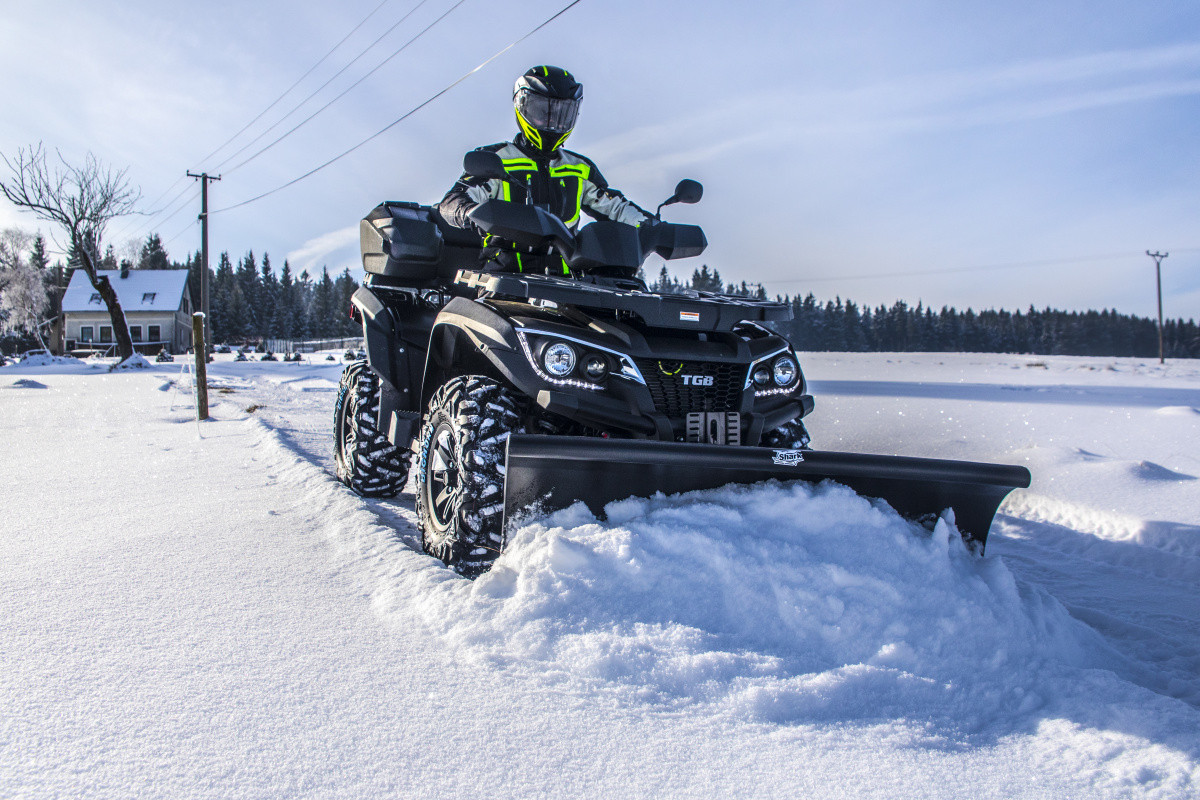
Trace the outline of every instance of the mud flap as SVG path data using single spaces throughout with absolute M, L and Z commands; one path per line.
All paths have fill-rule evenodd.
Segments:
M 1019 466 L 892 456 L 634 440 L 524 435 L 512 435 L 508 441 L 505 490 L 505 523 L 534 505 L 547 514 L 581 500 L 596 516 L 602 516 L 607 503 L 633 496 L 648 497 L 658 492 L 669 494 L 716 488 L 731 483 L 749 484 L 770 479 L 816 481 L 833 480 L 864 496 L 883 499 L 903 516 L 920 519 L 952 509 L 960 532 L 983 549 L 993 517 L 1005 496 L 1014 488 L 1027 488 L 1032 480 L 1028 470 Z

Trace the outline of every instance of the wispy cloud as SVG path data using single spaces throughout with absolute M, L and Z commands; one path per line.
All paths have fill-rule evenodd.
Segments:
M 307 269 L 311 270 L 328 262 L 328 258 L 331 254 L 357 244 L 359 233 L 359 225 L 353 225 L 326 233 L 311 239 L 287 254 L 287 259 L 293 266 L 293 270 L 297 272 Z
M 1051 59 L 1037 59 L 985 68 L 915 74 L 846 90 L 794 95 L 792 107 L 805 112 L 797 116 L 800 129 L 792 132 L 812 134 L 867 131 L 903 131 L 996 124 L 1063 115 L 1090 109 L 1200 94 L 1200 43 L 1166 47 L 1105 52 Z

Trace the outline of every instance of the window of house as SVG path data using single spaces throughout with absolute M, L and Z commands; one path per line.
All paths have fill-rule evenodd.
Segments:
M 142 342 L 142 325 L 131 325 L 129 329 L 132 342 L 138 343 Z
M 153 342 L 157 342 L 161 341 L 161 329 L 159 325 L 148 325 L 148 341 Z
M 100 325 L 100 343 L 113 343 L 113 331 L 111 326 Z
M 156 292 L 148 292 L 143 294 L 142 301 L 144 303 L 153 303 L 156 296 Z
M 99 293 L 93 293 L 89 299 L 89 303 L 100 305 L 101 303 L 101 297 Z
M 93 326 L 80 326 L 79 342 L 93 342 L 94 330 Z

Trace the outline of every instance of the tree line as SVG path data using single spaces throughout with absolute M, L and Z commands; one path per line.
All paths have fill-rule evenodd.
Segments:
M 870 308 L 840 297 L 822 302 L 811 293 L 801 297 L 784 295 L 773 298 L 792 305 L 793 320 L 771 325 L 800 349 L 810 351 L 885 352 L 986 352 L 1151 358 L 1158 355 L 1157 320 L 1122 314 L 1114 310 L 1074 312 L 1030 307 L 1027 311 L 957 309 L 945 306 L 936 311 L 920 302 L 914 307 L 902 301 Z M 704 266 L 694 271 L 689 282 L 672 276 L 664 265 L 651 287 L 662 293 L 681 293 L 691 290 L 717 292 L 756 299 L 768 299 L 762 284 L 723 283 L 719 271 Z M 1171 358 L 1200 358 L 1200 328 L 1194 320 L 1164 319 L 1164 355 Z
M 348 320 L 349 299 L 359 285 L 347 268 L 334 278 L 325 267 L 316 278 L 305 269 L 295 276 L 286 260 L 277 274 L 267 253 L 259 261 L 251 250 L 234 263 L 227 252 L 220 253 L 215 271 L 209 268 L 211 325 L 215 342 L 233 344 L 252 343 L 267 339 L 299 340 L 352 337 L 361 333 L 361 328 Z M 47 345 L 48 324 L 61 315 L 62 299 L 74 271 L 79 268 L 82 256 L 77 249 L 87 243 L 71 247 L 65 259 L 50 263 L 44 238 L 15 229 L 0 231 L 0 350 L 9 354 Z M 129 247 L 122 256 L 109 244 L 102 255 L 92 254 L 99 270 L 188 269 L 188 289 L 193 308 L 200 309 L 201 253 L 190 254 L 183 262 L 171 261 L 158 234 L 150 234 L 138 249 Z
M 902 301 L 870 308 L 840 297 L 821 302 L 811 292 L 804 296 L 781 295 L 773 298 L 791 305 L 794 319 L 772 325 L 801 350 L 867 352 L 992 352 L 1152 358 L 1158 354 L 1157 322 L 1111 310 L 1081 312 L 1030 308 L 1024 311 L 935 309 L 920 303 L 913 307 Z M 315 278 L 305 270 L 296 276 L 286 260 L 277 273 L 267 253 L 258 259 L 251 250 L 235 262 L 223 251 L 210 271 L 211 329 L 217 343 L 241 344 L 271 339 L 301 340 L 352 337 L 362 332 L 348 317 L 351 296 L 359 285 L 347 268 L 333 277 L 325 267 Z M 0 238 L 0 349 L 8 353 L 45 345 L 46 324 L 61 313 L 61 300 L 72 271 L 80 264 L 79 244 L 72 247 L 65 262 L 50 263 L 44 238 L 8 228 Z M 188 269 L 192 307 L 200 308 L 200 253 L 192 253 L 181 263 L 170 259 L 158 234 L 150 234 L 139 248 L 127 246 L 122 256 L 110 245 L 95 261 L 100 269 Z M 695 290 L 765 300 L 769 297 L 760 283 L 724 283 L 719 271 L 703 265 L 686 281 L 672 275 L 664 265 L 650 287 L 657 292 L 677 294 Z M 1194 320 L 1164 320 L 1164 353 L 1171 358 L 1200 358 L 1200 329 Z
M 134 258 L 120 259 L 110 245 L 101 257 L 98 248 L 108 222 L 134 212 L 140 193 L 128 185 L 125 171 L 105 166 L 89 153 L 80 165 L 59 157 L 56 165 L 40 143 L 2 158 L 10 175 L 0 180 L 0 193 L 16 207 L 51 225 L 70 243 L 69 265 L 49 265 L 44 240 L 15 229 L 0 231 L 0 345 L 6 353 L 43 343 L 53 321 L 61 316 L 61 299 L 72 270 L 82 269 L 111 315 L 119 356 L 132 356 L 133 346 L 119 299 L 103 269 L 186 267 L 189 271 L 189 288 L 194 306 L 200 306 L 200 255 L 192 254 L 182 266 L 170 261 L 157 234 L 150 235 Z M 802 297 L 777 296 L 793 307 L 794 319 L 775 326 L 801 349 L 852 351 L 959 351 L 1149 357 L 1157 353 L 1157 328 L 1153 321 L 1109 310 L 1077 312 L 1032 308 L 1025 312 L 958 310 L 944 306 L 937 312 L 919 302 L 914 308 L 902 301 L 872 309 L 841 298 L 820 303 L 812 293 Z M 210 276 L 213 337 L 225 343 L 264 338 L 326 338 L 357 334 L 357 329 L 342 315 L 357 284 L 346 269 L 334 280 L 325 268 L 316 280 L 305 271 L 294 277 L 286 260 L 277 278 L 266 253 L 260 266 L 250 251 L 234 265 L 224 252 Z M 724 284 L 718 271 L 702 266 L 687 283 L 672 276 L 664 265 L 653 288 L 666 294 L 696 290 L 767 299 L 762 284 Z M 1200 335 L 1194 320 L 1175 319 L 1164 322 L 1164 354 L 1171 357 L 1200 357 Z

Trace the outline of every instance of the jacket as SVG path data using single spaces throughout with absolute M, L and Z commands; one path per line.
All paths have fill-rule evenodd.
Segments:
M 475 206 L 489 199 L 500 199 L 523 203 L 532 193 L 532 202 L 546 207 L 555 214 L 573 231 L 580 225 L 581 211 L 596 219 L 605 218 L 637 226 L 652 216 L 610 187 L 594 163 L 582 155 L 559 148 L 548 161 L 534 156 L 534 151 L 521 148 L 522 138 L 519 134 L 514 141 L 488 145 L 479 149 L 495 152 L 500 156 L 510 180 L 479 179 L 464 173 L 437 206 L 439 213 L 449 224 L 466 229 L 473 227 L 467 215 Z M 495 257 L 497 248 L 491 247 L 490 257 Z M 503 259 L 504 266 L 510 266 L 510 259 Z

